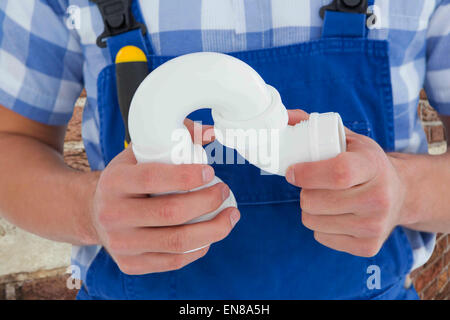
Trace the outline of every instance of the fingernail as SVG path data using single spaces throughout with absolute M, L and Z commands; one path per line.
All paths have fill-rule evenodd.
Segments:
M 234 209 L 232 213 L 230 215 L 230 219 L 232 228 L 234 227 L 239 220 L 240 219 L 240 215 L 238 210 L 236 209 Z
M 222 199 L 223 201 L 227 199 L 229 197 L 230 193 L 230 188 L 229 190 L 228 186 L 224 185 L 222 187 Z
M 214 169 L 210 166 L 204 166 L 202 170 L 203 183 L 204 182 L 206 183 L 211 181 L 214 177 L 215 173 L 214 174 Z
M 293 167 L 289 167 L 286 173 L 286 179 L 289 183 L 294 184 L 295 184 L 295 171 Z

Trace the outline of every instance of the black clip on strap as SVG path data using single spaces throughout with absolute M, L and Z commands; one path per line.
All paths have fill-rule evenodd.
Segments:
M 319 13 L 321 18 L 324 19 L 326 9 L 327 10 L 332 11 L 352 13 L 367 14 L 368 6 L 368 0 L 334 0 L 331 4 L 321 7 Z
M 131 10 L 131 4 L 133 0 L 89 0 L 97 4 L 103 19 L 105 28 L 104 32 L 98 37 L 96 42 L 98 47 L 104 48 L 108 45 L 103 40 L 108 37 L 114 36 L 136 29 L 141 29 L 144 36 L 146 34 L 147 30 L 144 24 L 137 22 L 134 17 Z

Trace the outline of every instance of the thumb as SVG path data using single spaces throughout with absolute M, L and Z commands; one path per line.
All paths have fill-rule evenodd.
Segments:
M 136 164 L 137 162 L 132 149 L 132 144 L 130 141 L 130 144 L 120 153 L 114 158 L 112 159 L 110 163 L 111 165 L 122 164 Z
M 295 109 L 291 110 L 288 110 L 289 121 L 288 124 L 292 126 L 295 125 L 304 120 L 308 120 L 309 118 L 309 114 L 306 112 L 300 109 Z
M 344 127 L 345 132 L 347 136 L 353 136 L 358 135 L 357 133 L 346 127 Z
M 209 143 L 215 140 L 214 131 L 214 130 L 212 125 L 202 125 L 189 119 L 185 119 L 184 124 L 190 133 L 194 144 L 200 144 L 204 145 Z

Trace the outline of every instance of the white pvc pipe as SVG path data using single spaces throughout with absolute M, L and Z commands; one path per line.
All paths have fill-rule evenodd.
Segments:
M 185 130 L 183 122 L 186 116 L 197 109 L 210 108 L 217 110 L 229 120 L 247 120 L 263 112 L 270 101 L 271 97 L 267 91 L 265 83 L 256 71 L 243 62 L 228 55 L 206 52 L 185 55 L 171 60 L 154 70 L 143 82 L 138 89 L 133 98 L 129 114 L 129 129 L 133 144 L 133 150 L 146 158 L 150 154 L 152 158 L 160 156 L 162 161 L 171 162 L 167 157 L 167 153 L 177 142 L 172 139 L 172 134 L 177 130 Z
M 201 146 L 193 144 L 188 131 L 183 124 L 185 117 L 194 111 L 203 108 L 211 108 L 214 121 L 217 140 L 226 146 L 234 148 L 251 163 L 271 173 L 284 175 L 289 165 L 300 162 L 321 160 L 331 158 L 345 150 L 345 131 L 340 117 L 337 113 L 311 114 L 310 120 L 289 127 L 287 112 L 276 89 L 266 84 L 256 71 L 242 61 L 225 54 L 202 52 L 182 56 L 169 61 L 150 73 L 137 90 L 132 101 L 129 113 L 129 129 L 133 150 L 138 162 L 191 163 L 206 163 L 206 154 Z M 236 130 L 261 133 L 265 130 L 267 139 L 247 140 L 241 141 L 230 138 L 227 134 Z M 258 149 L 275 150 L 269 161 L 253 155 L 258 154 Z M 210 213 L 209 218 L 215 216 Z

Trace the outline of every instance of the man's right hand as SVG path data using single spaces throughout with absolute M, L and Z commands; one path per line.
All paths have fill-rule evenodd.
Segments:
M 214 171 L 211 166 L 194 164 L 190 165 L 172 165 L 156 163 L 137 164 L 131 146 L 112 160 L 100 176 L 94 197 L 92 216 L 93 223 L 100 241 L 124 273 L 137 275 L 174 270 L 181 268 L 205 255 L 209 249 L 209 245 L 225 238 L 240 218 L 240 212 L 235 208 L 226 208 L 213 219 L 205 222 L 183 225 L 190 220 L 216 210 L 229 195 L 230 189 L 222 182 L 207 188 L 191 192 L 148 197 L 148 195 L 195 189 L 208 183 L 214 178 Z M 190 253 L 183 253 L 204 246 L 206 247 Z

